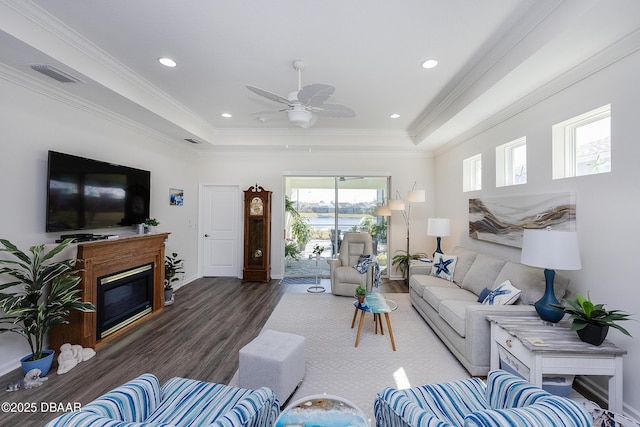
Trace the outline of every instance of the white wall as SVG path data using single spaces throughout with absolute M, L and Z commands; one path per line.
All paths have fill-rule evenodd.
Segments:
M 333 174 L 337 176 L 346 175 L 390 173 L 392 192 L 399 191 L 402 197 L 405 197 L 415 181 L 419 188 L 426 190 L 427 203 L 411 204 L 411 252 L 425 251 L 431 253 L 435 248 L 434 238 L 426 238 L 426 225 L 428 216 L 432 216 L 434 211 L 433 202 L 434 187 L 433 180 L 434 173 L 433 158 L 414 154 L 410 155 L 385 156 L 363 152 L 348 154 L 327 154 L 285 151 L 284 147 L 281 152 L 274 153 L 256 152 L 236 154 L 226 153 L 201 157 L 199 161 L 200 179 L 203 184 L 237 185 L 244 191 L 256 183 L 273 193 L 272 224 L 272 277 L 281 278 L 283 274 L 283 264 L 280 259 L 284 256 L 283 222 L 284 196 L 284 173 L 289 172 Z M 392 216 L 391 253 L 406 248 L 406 226 L 399 211 Z M 396 271 L 391 274 L 397 276 Z
M 581 293 L 590 292 L 592 300 L 606 304 L 607 308 L 639 313 L 637 302 L 640 296 L 637 267 L 639 225 L 637 217 L 640 206 L 638 183 L 640 179 L 640 145 L 638 139 L 638 101 L 640 97 L 640 52 L 628 57 L 462 144 L 449 149 L 436 157 L 436 215 L 452 218 L 452 236 L 446 239 L 447 246 L 461 245 L 519 262 L 520 249 L 470 239 L 468 235 L 468 198 L 567 192 L 576 192 L 577 225 L 583 267 L 581 271 L 567 272 L 571 279 L 571 289 Z M 609 103 L 612 110 L 612 173 L 557 180 L 551 180 L 551 125 Z M 613 329 L 607 338 L 628 351 L 624 363 L 624 394 L 625 408 L 636 418 L 640 418 L 640 366 L 636 363 L 640 356 L 640 322 L 626 322 L 625 326 L 635 338 L 630 338 Z M 495 147 L 522 136 L 527 136 L 527 185 L 495 188 Z M 462 159 L 482 153 L 482 191 L 462 193 Z M 607 385 L 602 379 L 597 379 L 598 386 Z
M 60 236 L 56 233 L 45 233 L 45 218 L 47 151 L 53 150 L 150 170 L 152 183 L 151 215 L 160 221 L 159 231 L 168 231 L 172 233 L 166 245 L 167 252 L 175 251 L 186 260 L 186 280 L 192 280 L 196 274 L 197 259 L 196 230 L 188 228 L 188 220 L 197 218 L 197 179 L 192 164 L 196 155 L 172 147 L 130 127 L 106 120 L 84 110 L 6 81 L 0 76 L 0 178 L 3 189 L 3 201 L 0 210 L 0 237 L 9 240 L 24 250 L 41 243 L 51 243 Z M 15 333 L 0 334 L 0 376 L 19 366 L 19 359 L 30 352 L 26 341 Z M 186 198 L 184 207 L 169 206 L 169 187 L 185 189 Z M 114 234 L 133 233 L 133 227 L 92 231 Z

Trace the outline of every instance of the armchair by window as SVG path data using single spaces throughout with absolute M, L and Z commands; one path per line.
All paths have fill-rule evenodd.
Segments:
M 366 233 L 348 232 L 344 234 L 338 258 L 327 260 L 330 266 L 331 292 L 335 295 L 354 296 L 356 287 L 361 286 L 365 287 L 368 291 L 372 291 L 373 275 L 373 269 L 369 268 L 365 273 L 359 273 L 354 267 L 358 261 L 360 255 L 369 255 L 373 256 L 373 249 L 372 238 L 370 234 Z

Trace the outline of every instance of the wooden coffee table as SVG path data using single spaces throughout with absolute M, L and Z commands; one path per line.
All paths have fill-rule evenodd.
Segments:
M 354 347 L 358 347 L 359 339 L 366 311 L 374 314 L 375 331 L 377 335 L 379 326 L 382 335 L 384 335 L 383 325 L 381 319 L 381 314 L 384 314 L 388 329 L 390 339 L 393 351 L 396 351 L 395 343 L 390 320 L 389 313 L 396 310 L 398 306 L 393 300 L 385 299 L 382 294 L 374 292 L 367 292 L 364 302 L 361 305 L 356 299 L 354 302 L 355 309 L 352 321 L 351 328 L 354 328 L 357 315 L 359 309 L 361 314 L 358 328 Z

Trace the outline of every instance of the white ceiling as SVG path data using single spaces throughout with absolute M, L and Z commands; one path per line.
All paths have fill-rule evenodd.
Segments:
M 371 149 L 436 151 L 444 145 L 459 142 L 639 48 L 640 2 L 633 0 L 268 0 L 0 0 L 0 76 L 20 82 L 86 107 L 151 130 L 164 140 L 199 150 L 241 150 L 272 147 L 288 141 L 301 146 L 336 140 L 335 150 L 367 147 Z M 356 112 L 356 118 L 320 118 L 310 129 L 290 128 L 283 112 L 258 116 L 250 114 L 282 106 L 249 92 L 244 85 L 253 85 L 285 97 L 298 86 L 298 76 L 291 63 L 297 58 L 305 62 L 301 84 L 324 83 L 337 88 L 330 101 L 348 106 Z M 80 79 L 81 83 L 59 83 L 28 68 L 34 64 L 50 64 Z M 157 64 L 160 56 L 172 57 L 179 65 L 171 69 Z M 440 64 L 430 71 L 420 68 L 422 60 L 436 58 Z M 183 139 L 193 138 L 203 143 L 192 146 Z M 233 114 L 233 118 L 221 118 L 223 111 Z M 389 114 L 398 113 L 402 117 L 390 120 Z

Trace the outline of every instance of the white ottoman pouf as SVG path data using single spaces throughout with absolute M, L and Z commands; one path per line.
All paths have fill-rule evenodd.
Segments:
M 265 385 L 275 391 L 282 406 L 302 380 L 305 373 L 305 338 L 301 336 L 272 330 L 265 330 L 239 351 L 239 387 L 249 389 L 256 389 Z

